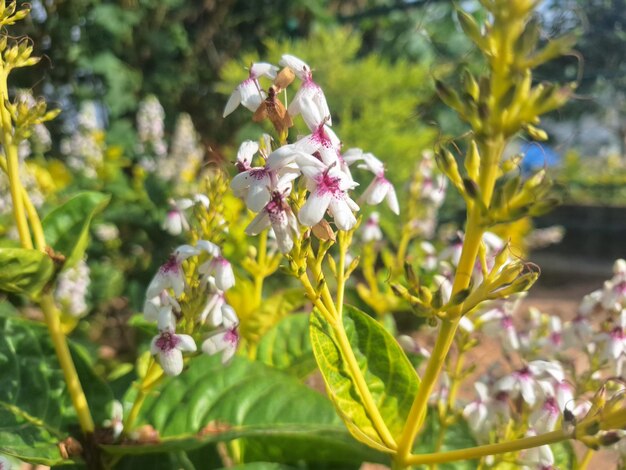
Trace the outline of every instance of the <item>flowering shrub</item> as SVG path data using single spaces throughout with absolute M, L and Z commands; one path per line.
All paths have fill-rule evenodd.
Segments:
M 532 16 L 535 0 L 483 1 L 491 19 L 483 27 L 461 10 L 457 16 L 464 31 L 484 54 L 489 71 L 479 78 L 466 71 L 460 92 L 437 80 L 437 93 L 470 128 L 462 138 L 441 141 L 432 153 L 425 151 L 405 191 L 397 191 L 388 178 L 384 162 L 366 150 L 345 145 L 335 131 L 332 113 L 311 64 L 286 53 L 277 65 L 255 61 L 232 93 L 222 114 L 248 112 L 267 132 L 241 143 L 235 155 L 232 180 L 221 170 L 202 171 L 203 152 L 191 120 L 183 115 L 168 146 L 158 99 L 148 97 L 138 114 L 138 164 L 132 168 L 135 196 L 121 190 L 80 192 L 50 208 L 42 219 L 22 171 L 19 148 L 57 113 L 19 94 L 11 102 L 6 80 L 11 69 L 36 63 L 27 41 L 2 40 L 1 167 L 7 177 L 17 241 L 0 247 L 0 288 L 8 295 L 0 310 L 4 339 L 0 344 L 4 378 L 0 427 L 0 467 L 10 467 L 13 459 L 56 466 L 76 464 L 92 468 L 156 467 L 219 468 L 240 464 L 245 468 L 271 468 L 292 463 L 300 468 L 355 468 L 365 461 L 388 464 L 397 469 L 423 465 L 463 468 L 572 468 L 576 461 L 570 440 L 578 440 L 588 448 L 578 468 L 585 468 L 596 449 L 620 442 L 626 421 L 622 378 L 626 352 L 626 261 L 616 261 L 613 278 L 583 300 L 577 316 L 568 322 L 532 309 L 527 323 L 521 322 L 519 303 L 540 274 L 538 268 L 516 256 L 516 249 L 491 229 L 551 209 L 550 182 L 544 169 L 522 180 L 517 157 L 503 159 L 505 144 L 520 131 L 541 140 L 540 115 L 564 105 L 574 87 L 533 83 L 532 69 L 571 49 L 568 37 L 542 45 Z M 152 219 L 152 259 L 159 259 L 141 299 L 142 309 L 128 321 L 137 330 L 138 358 L 130 367 L 92 358 L 93 346 L 80 335 L 90 305 L 86 295 L 96 271 L 84 264 L 92 220 L 102 212 L 115 212 L 130 225 L 134 216 Z M 80 114 L 74 133 L 64 146 L 69 167 L 87 184 L 103 190 L 127 179 L 117 154 L 105 145 L 96 107 L 89 106 Z M 436 223 L 448 184 L 463 199 L 468 213 L 462 232 Z M 473 350 L 491 334 L 500 340 L 502 353 L 482 370 L 467 362 Z M 101 221 L 93 231 L 109 256 L 122 244 L 124 226 Z M 25 17 L 28 11 L 1 3 L 0 24 L 9 26 Z M 412 335 L 399 335 L 393 313 L 413 316 L 419 331 Z M 325 396 L 302 383 L 317 369 L 325 385 Z M 156 209 L 136 215 L 132 203 Z M 466 392 L 472 382 L 477 395 L 472 401 Z M 171 252 L 161 240 L 178 241 Z M 538 233 L 536 243 L 555 236 Z M 173 189 L 168 193 L 157 190 L 164 183 Z M 436 335 L 433 347 L 423 338 Z

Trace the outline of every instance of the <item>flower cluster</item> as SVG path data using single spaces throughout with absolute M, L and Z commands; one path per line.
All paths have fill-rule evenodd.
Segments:
M 474 383 L 477 398 L 462 405 L 460 410 L 479 442 L 495 442 L 507 438 L 502 431 L 518 433 L 518 437 L 542 434 L 584 419 L 598 410 L 596 390 L 621 396 L 626 373 L 626 261 L 618 260 L 614 265 L 612 278 L 604 283 L 603 287 L 585 296 L 573 318 L 565 321 L 556 315 L 545 314 L 531 307 L 525 323 L 518 312 L 525 294 L 517 294 L 508 299 L 489 303 L 463 318 L 465 334 L 457 338 L 459 349 L 478 344 L 476 335 L 483 333 L 500 341 L 503 353 L 501 360 L 493 363 Z M 516 462 L 523 468 L 553 468 L 555 460 L 552 450 L 548 445 L 520 453 Z M 450 378 L 444 373 L 441 386 L 433 398 L 436 403 L 446 401 Z M 486 260 L 489 264 L 490 253 L 497 253 L 500 241 L 488 233 L 484 243 L 487 248 Z M 408 352 L 422 356 L 428 356 L 411 338 L 404 337 L 401 343 Z M 454 245 L 441 256 L 454 264 L 455 250 Z M 476 271 L 474 277 L 482 276 Z
M 59 276 L 54 295 L 56 301 L 60 306 L 63 312 L 73 317 L 80 317 L 86 314 L 88 309 L 86 298 L 90 282 L 90 270 L 87 264 L 84 260 L 80 260 L 76 265 L 63 271 Z
M 94 102 L 85 102 L 82 106 L 76 118 L 76 124 L 73 131 L 70 136 L 61 142 L 61 152 L 66 156 L 68 166 L 74 170 L 88 177 L 92 178 L 96 177 L 98 170 L 102 167 L 104 159 L 104 124 L 101 115 L 104 111 Z
M 149 154 L 158 158 L 163 157 L 167 154 L 167 146 L 164 140 L 164 124 L 165 112 L 161 104 L 156 96 L 151 95 L 140 101 L 136 119 L 138 136 L 139 140 L 138 150 L 140 154 Z
M 326 224 L 325 215 L 329 214 L 338 230 L 351 230 L 358 223 L 355 213 L 360 207 L 349 193 L 358 186 L 349 167 L 356 163 L 358 168 L 371 172 L 375 176 L 360 198 L 367 204 L 376 205 L 384 200 L 394 213 L 399 213 L 399 205 L 394 188 L 385 175 L 384 165 L 373 155 L 354 148 L 343 152 L 341 142 L 332 128 L 332 119 L 323 89 L 314 81 L 311 66 L 291 55 L 284 55 L 279 63 L 284 69 L 265 63 L 255 63 L 250 68 L 248 78 L 238 85 L 226 105 L 224 117 L 241 105 L 254 112 L 254 120 L 270 119 L 279 135 L 279 143 L 266 134 L 258 141 L 244 141 L 238 151 L 236 165 L 239 173 L 233 180 L 231 186 L 236 195 L 244 200 L 248 208 L 257 214 L 245 231 L 254 236 L 269 227 L 273 229 L 280 251 L 287 253 L 293 249 L 294 239 L 300 235 L 301 226 L 314 228 L 320 224 Z M 292 143 L 286 143 L 287 132 L 299 114 L 302 118 L 309 132 Z M 302 84 L 286 109 L 278 95 L 285 90 L 296 76 Z M 263 77 L 273 80 L 273 84 L 265 91 L 258 80 Z M 302 199 L 305 192 L 309 195 L 302 204 L 298 204 Z M 252 165 L 257 158 L 258 165 Z
M 191 334 L 207 322 L 214 330 L 202 343 L 201 349 L 208 354 L 222 352 L 223 362 L 227 361 L 236 351 L 239 338 L 237 330 L 239 321 L 234 311 L 225 301 L 225 292 L 236 283 L 231 265 L 222 255 L 219 246 L 205 240 L 200 240 L 194 246 L 188 245 L 179 246 L 164 264 L 160 267 L 147 289 L 144 307 L 144 317 L 149 321 L 157 321 L 159 333 L 151 341 L 151 353 L 157 357 L 166 375 L 179 375 L 183 368 L 183 352 L 194 352 L 198 348 Z M 192 272 L 199 276 L 200 284 L 207 286 L 209 295 L 200 314 L 191 319 L 187 318 L 181 307 L 181 300 L 185 294 L 188 286 L 187 274 L 182 263 L 194 257 L 198 268 Z M 186 334 L 177 333 L 178 323 L 184 323 Z
M 141 166 L 149 172 L 157 172 L 160 177 L 170 182 L 191 182 L 201 167 L 205 153 L 190 115 L 183 113 L 178 115 L 169 148 L 165 138 L 165 112 L 157 97 L 150 95 L 140 103 L 136 119 L 139 142 L 136 150 L 141 157 Z

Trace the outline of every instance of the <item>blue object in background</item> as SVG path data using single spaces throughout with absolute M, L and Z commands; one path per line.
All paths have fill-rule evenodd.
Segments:
M 536 142 L 527 142 L 522 147 L 522 153 L 524 156 L 521 165 L 523 174 L 528 174 L 545 167 L 552 167 L 556 166 L 560 163 L 561 159 L 560 155 L 548 145 Z

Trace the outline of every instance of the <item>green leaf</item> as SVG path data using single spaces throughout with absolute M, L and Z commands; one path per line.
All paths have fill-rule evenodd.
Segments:
M 76 418 L 56 356 L 44 325 L 9 315 L 0 317 L 0 329 L 3 333 L 0 337 L 0 428 L 0 454 L 9 455 L 30 463 L 53 465 L 72 463 L 61 457 L 57 444 L 70 435 L 70 428 L 75 432 Z M 98 378 L 79 352 L 72 350 L 75 363 L 91 409 L 99 408 L 112 399 L 112 394 Z
M 89 239 L 89 226 L 94 216 L 102 210 L 109 202 L 110 196 L 96 192 L 84 192 L 73 197 L 63 204 L 50 212 L 42 221 L 46 240 L 49 245 L 57 252 L 63 254 L 66 258 L 65 266 L 70 267 L 82 258 L 87 247 Z
M 396 341 L 381 324 L 366 314 L 351 306 L 344 306 L 343 323 L 347 336 L 370 393 L 392 436 L 399 436 L 403 428 L 419 384 L 419 378 L 406 356 Z M 341 351 L 336 334 L 320 314 L 316 312 L 311 316 L 310 332 L 313 349 L 318 365 L 324 377 L 329 394 L 339 412 L 355 438 L 368 445 L 379 448 L 387 448 L 374 426 L 353 376 Z
M 52 261 L 48 255 L 37 250 L 17 248 L 0 248 L 0 290 L 8 292 L 15 292 L 25 294 L 31 296 L 37 296 L 53 274 L 54 268 Z
M 316 369 L 316 364 L 309 337 L 309 314 L 293 314 L 284 318 L 264 335 L 258 345 L 256 359 L 266 364 L 301 378 L 305 377 Z
M 565 469 L 574 468 L 578 467 L 577 463 L 577 459 L 572 445 L 570 441 L 564 441 L 554 444 L 550 445 L 553 453 L 555 462 L 554 463 L 555 468 Z
M 294 378 L 260 363 L 236 356 L 228 366 L 222 365 L 219 357 L 200 356 L 191 361 L 189 368 L 179 377 L 165 379 L 158 390 L 147 398 L 140 414 L 138 424 L 150 424 L 160 431 L 161 443 L 154 445 L 130 445 L 103 446 L 106 451 L 113 454 L 138 454 L 194 450 L 215 442 L 241 439 L 244 461 L 270 461 L 284 463 L 303 461 L 323 463 L 351 463 L 364 461 L 387 462 L 386 457 L 367 448 L 354 441 L 334 412 L 332 405 L 324 396 L 302 384 Z M 124 399 L 128 406 L 133 398 L 132 393 Z

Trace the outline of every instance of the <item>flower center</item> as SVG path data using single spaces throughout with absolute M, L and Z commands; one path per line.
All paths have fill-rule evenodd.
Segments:
M 318 191 L 321 194 L 325 194 L 329 193 L 335 196 L 340 196 L 344 192 L 340 189 L 340 185 L 341 179 L 338 177 L 329 175 L 328 171 L 324 171 L 317 179 Z
M 249 171 L 249 176 L 254 179 L 258 181 L 265 179 L 268 175 L 269 171 L 265 168 L 254 168 Z
M 223 340 L 235 346 L 237 345 L 239 340 L 239 336 L 237 331 L 237 327 L 234 327 L 230 329 L 227 329 Z
M 156 345 L 161 351 L 166 352 L 170 351 L 176 348 L 180 340 L 176 335 L 166 331 L 162 333 L 156 341 Z
M 176 273 L 179 271 L 180 265 L 178 260 L 175 255 L 171 255 L 166 262 L 162 265 L 160 269 L 162 273 Z

